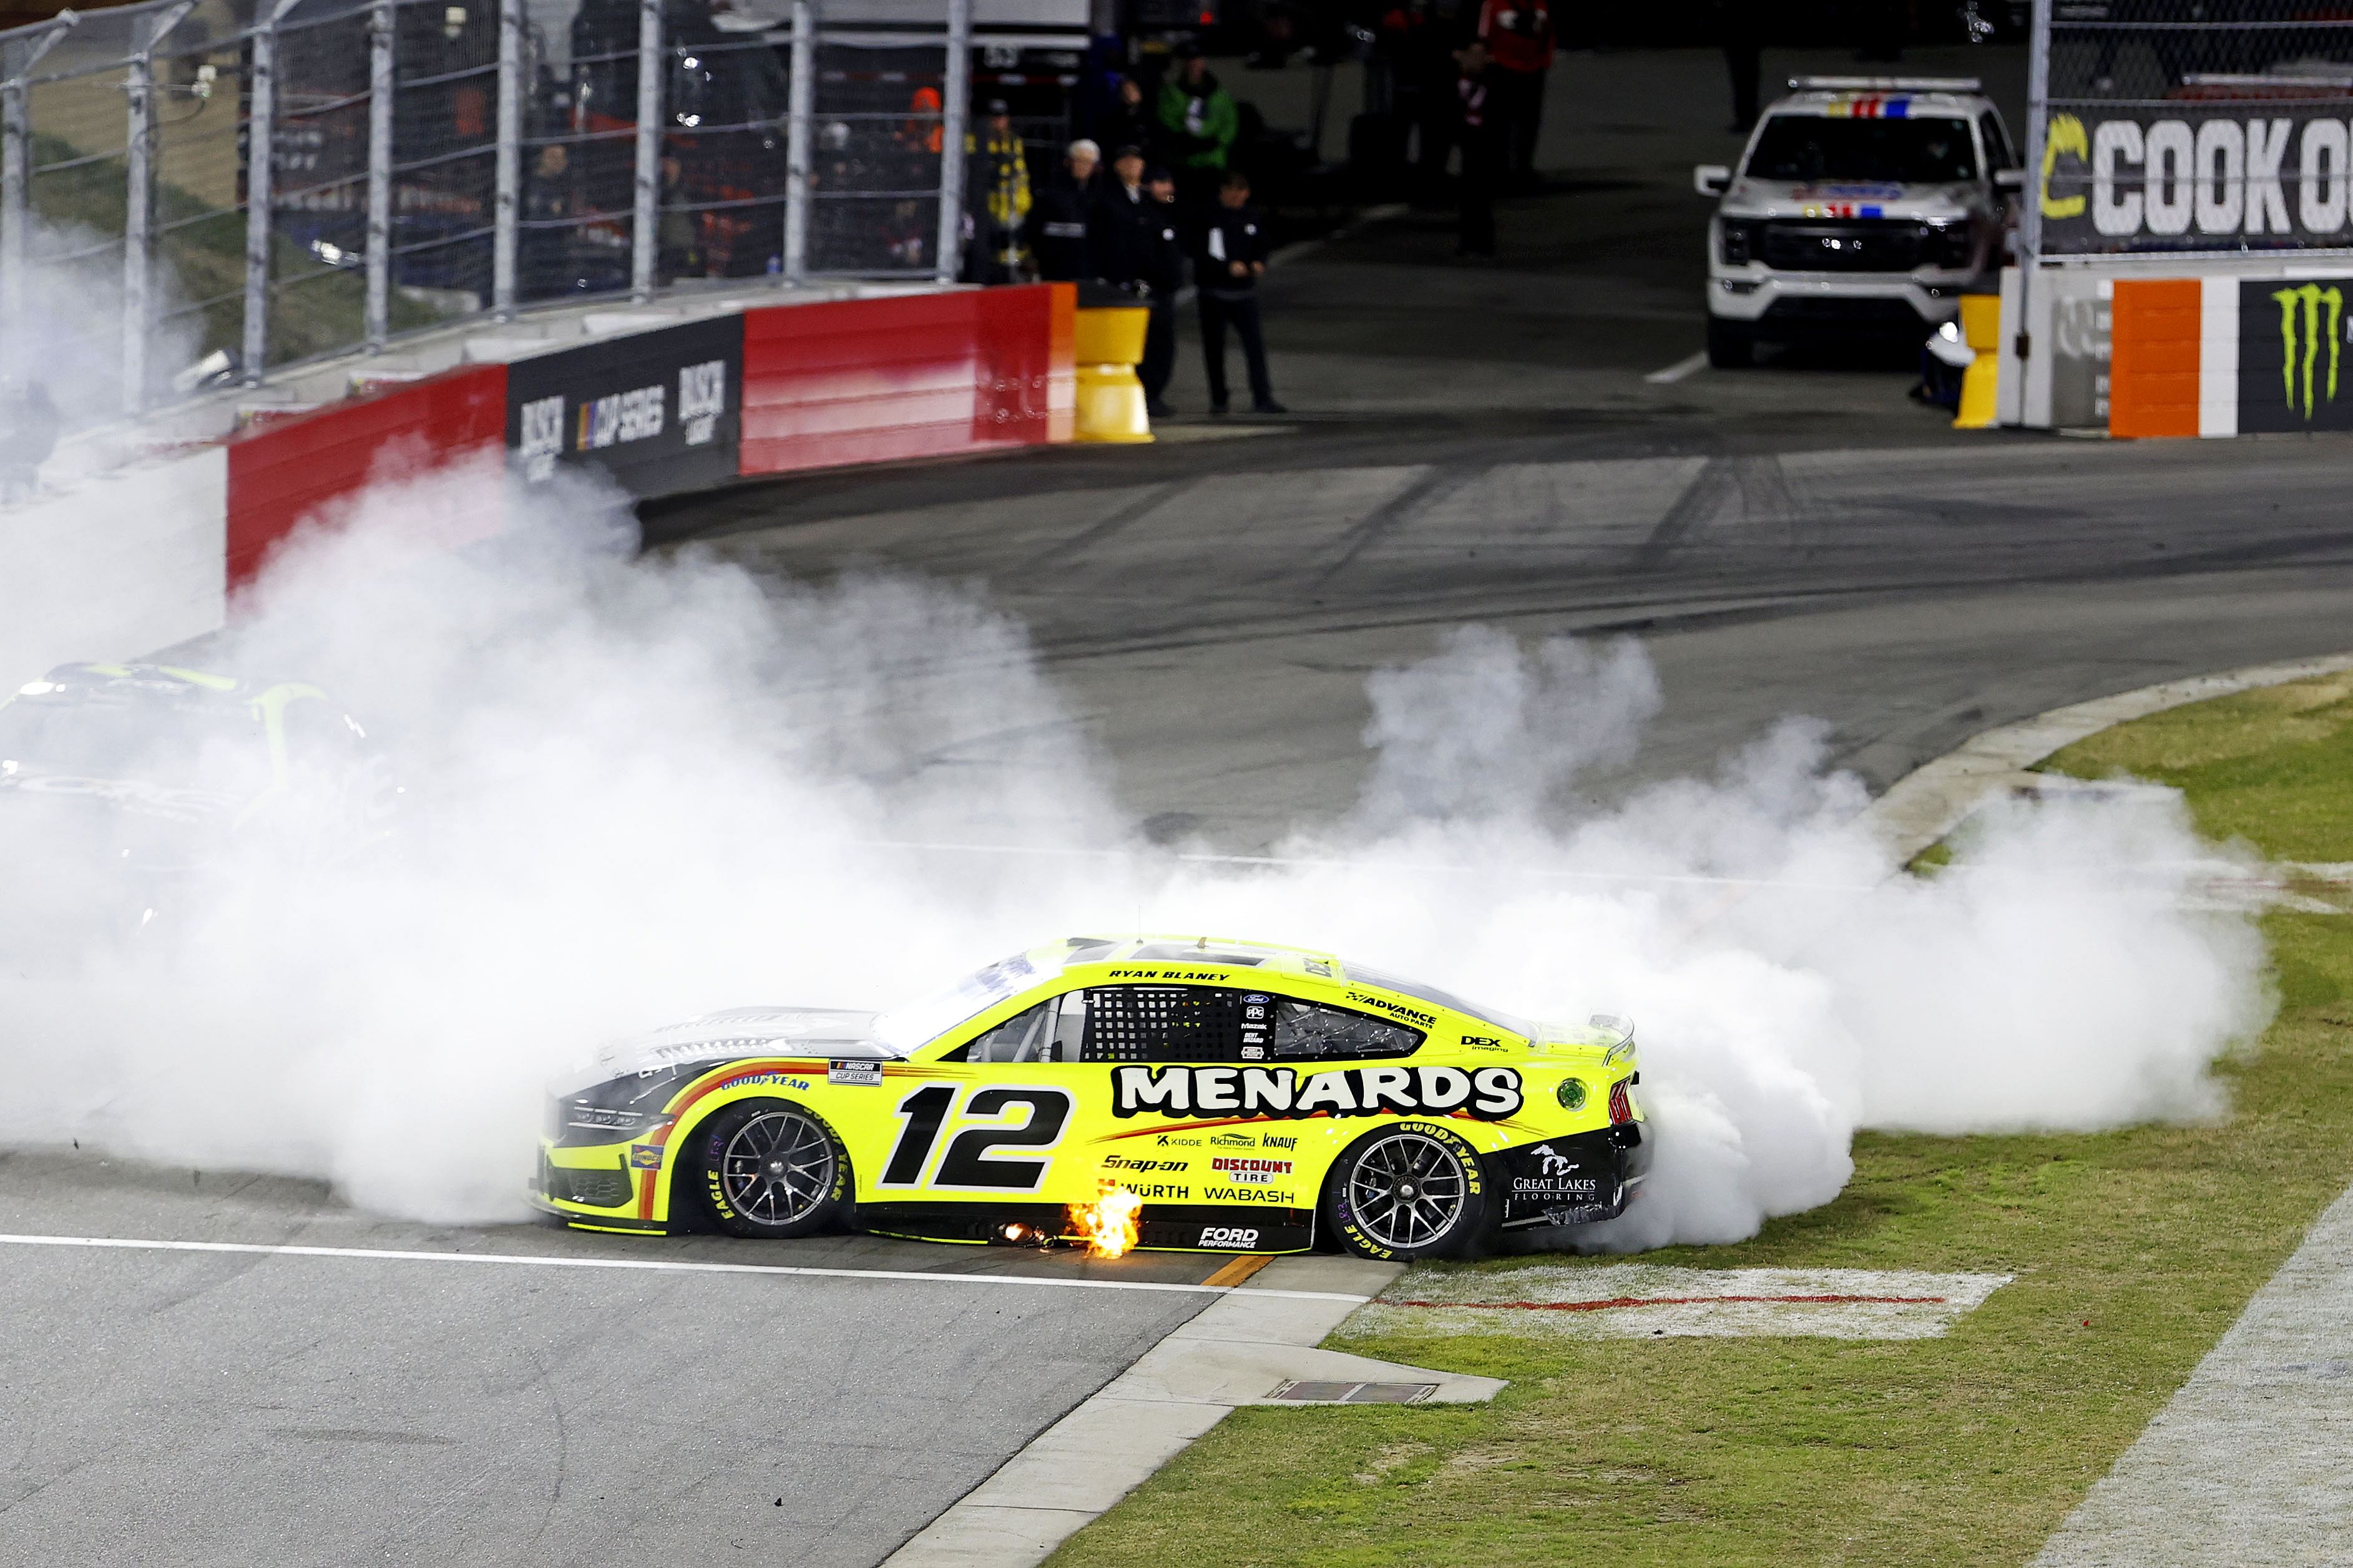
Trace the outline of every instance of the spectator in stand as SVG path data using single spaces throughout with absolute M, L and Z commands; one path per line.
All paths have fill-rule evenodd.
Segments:
M 1097 274 L 1114 285 L 1132 286 L 1141 279 L 1142 230 L 1149 216 L 1150 199 L 1144 188 L 1145 158 L 1141 149 L 1131 144 L 1119 147 L 1112 158 L 1113 179 L 1103 183 L 1094 200 L 1089 220 L 1089 245 Z
M 1189 201 L 1206 201 L 1229 166 L 1230 154 L 1240 133 L 1240 114 L 1234 100 L 1220 84 L 1194 44 L 1182 48 L 1178 68 L 1162 85 L 1155 113 L 1181 194 Z
M 977 137 L 967 135 L 968 176 L 982 183 L 981 200 L 975 205 L 977 214 L 975 264 L 966 270 L 969 279 L 987 285 L 1022 281 L 1030 261 L 1024 241 L 1032 199 L 1022 139 L 1011 125 L 1008 102 L 998 98 L 987 103 L 987 118 Z
M 1555 35 L 1547 0 L 1482 0 L 1474 37 L 1484 47 L 1493 73 L 1490 94 L 1507 185 L 1526 190 L 1535 185 L 1535 161 L 1546 78 L 1555 55 Z
M 1098 143 L 1084 138 L 1070 143 L 1064 171 L 1039 196 L 1031 213 L 1032 240 L 1042 280 L 1071 281 L 1096 279 L 1100 274 L 1090 245 L 1089 220 L 1097 194 L 1096 174 L 1101 154 Z
M 1206 370 L 1212 415 L 1226 415 L 1229 404 L 1224 358 L 1225 332 L 1229 324 L 1240 340 L 1251 388 L 1254 412 L 1278 415 L 1288 410 L 1274 398 L 1266 363 L 1256 281 L 1264 274 L 1268 251 L 1263 216 L 1249 205 L 1250 181 L 1240 171 L 1229 171 L 1220 184 L 1218 205 L 1209 215 L 1195 265 Z
M 1456 137 L 1461 151 L 1461 173 L 1458 193 L 1458 257 L 1490 258 L 1495 255 L 1493 198 L 1502 176 L 1502 134 L 1493 112 L 1497 73 L 1482 45 L 1474 39 L 1454 56 L 1458 63 Z
M 1146 101 L 1142 85 L 1133 76 L 1124 76 L 1117 80 L 1111 107 L 1103 112 L 1095 130 L 1096 140 L 1107 147 L 1134 146 L 1148 153 L 1159 130 Z
M 1173 415 L 1176 410 L 1166 400 L 1166 390 L 1173 374 L 1176 346 L 1176 297 L 1184 283 L 1187 247 L 1173 177 L 1166 168 L 1153 168 L 1146 174 L 1147 206 L 1138 231 L 1137 279 L 1145 290 L 1145 300 L 1150 310 L 1144 357 L 1139 371 L 1150 415 L 1155 418 Z

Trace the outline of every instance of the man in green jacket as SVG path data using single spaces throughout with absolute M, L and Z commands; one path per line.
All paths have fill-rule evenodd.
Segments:
M 1187 46 L 1181 54 L 1176 70 L 1163 81 L 1155 110 L 1166 140 L 1168 161 L 1176 174 L 1180 188 L 1192 201 L 1205 201 L 1223 176 L 1240 127 L 1236 101 L 1211 73 L 1197 47 Z

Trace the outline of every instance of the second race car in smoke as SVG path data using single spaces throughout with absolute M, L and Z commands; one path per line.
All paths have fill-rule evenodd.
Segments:
M 316 686 L 300 682 L 262 682 L 172 666 L 80 664 L 62 666 L 0 702 L 0 847 L 21 885 L 11 889 L 3 912 L 12 952 L 30 943 L 80 943 L 135 931 L 172 906 L 199 875 L 248 853 L 299 866 L 332 865 L 363 850 L 385 834 L 396 792 L 385 763 L 359 725 Z
M 791 1237 L 843 1227 L 942 1240 L 1282 1252 L 1334 1245 L 1379 1259 L 1467 1255 L 1506 1229 L 1582 1224 L 1617 1216 L 1638 1190 L 1651 1159 L 1630 1026 L 1608 1017 L 1585 1027 L 1547 1027 L 1314 952 L 1211 939 L 1069 940 L 991 964 L 932 1000 L 884 1014 L 776 1008 L 718 1013 L 613 1048 L 552 1098 L 534 1195 L 541 1205 L 577 1227 L 654 1233 L 712 1227 L 744 1237 Z

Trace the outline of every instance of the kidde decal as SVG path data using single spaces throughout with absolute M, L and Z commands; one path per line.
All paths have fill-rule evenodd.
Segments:
M 1172 1117 L 1229 1114 L 1303 1118 L 1317 1115 L 1353 1117 L 1383 1114 L 1445 1114 L 1462 1110 L 1481 1120 L 1500 1120 L 1516 1114 L 1523 1103 L 1521 1077 L 1514 1068 L 1490 1067 L 1470 1071 L 1450 1067 L 1349 1068 L 1315 1072 L 1303 1078 L 1291 1068 L 1122 1066 L 1114 1070 L 1114 1115 L 1124 1119 L 1149 1112 Z

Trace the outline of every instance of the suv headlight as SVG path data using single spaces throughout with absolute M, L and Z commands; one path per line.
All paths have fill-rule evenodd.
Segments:
M 1744 266 L 1757 258 L 1761 249 L 1761 221 L 1753 219 L 1720 218 L 1718 222 L 1718 241 L 1720 260 L 1726 266 Z
M 650 1129 L 664 1120 L 664 1108 L 679 1086 L 705 1069 L 708 1064 L 690 1065 L 622 1076 L 554 1100 L 551 1108 L 549 1137 L 559 1147 L 621 1142 Z
M 1921 225 L 1919 258 L 1922 265 L 1948 268 L 1966 268 L 1972 260 L 1973 238 L 1970 224 L 1965 219 L 1945 222 L 1926 222 Z

